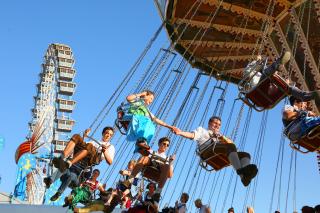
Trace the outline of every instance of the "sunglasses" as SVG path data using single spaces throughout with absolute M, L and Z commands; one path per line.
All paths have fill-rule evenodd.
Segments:
M 161 143 L 161 145 L 163 145 L 167 147 L 169 147 L 169 143 Z

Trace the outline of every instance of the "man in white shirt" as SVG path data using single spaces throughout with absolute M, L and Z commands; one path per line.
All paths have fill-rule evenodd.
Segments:
M 160 179 L 158 187 L 156 191 L 157 194 L 160 194 L 168 178 L 171 178 L 173 175 L 173 162 L 175 158 L 174 154 L 173 156 L 170 156 L 169 160 L 169 164 L 165 164 L 157 162 L 151 162 L 151 160 L 150 156 L 142 156 L 138 161 L 130 175 L 128 181 L 124 181 L 123 184 L 127 187 L 131 187 L 129 186 L 133 183 L 134 179 L 138 173 L 142 171 L 144 167 L 149 165 L 156 164 L 157 166 L 160 170 Z M 166 152 L 170 144 L 170 139 L 166 137 L 160 138 L 160 139 L 158 143 L 159 149 L 153 153 L 157 156 L 161 157 L 163 159 L 167 159 Z
M 214 152 L 219 153 L 224 153 L 227 155 L 228 159 L 237 173 L 241 178 L 241 180 L 244 186 L 248 186 L 253 178 L 255 177 L 258 171 L 257 166 L 249 163 L 251 158 L 249 153 L 243 152 L 242 153 L 241 159 L 239 159 L 239 155 L 236 147 L 232 140 L 224 136 L 220 133 L 221 121 L 221 117 L 214 116 L 209 119 L 208 125 L 208 129 L 202 128 L 204 127 L 199 127 L 195 130 L 191 132 L 184 132 L 177 128 L 175 134 L 179 135 L 186 138 L 196 141 L 198 145 L 198 150 L 205 146 L 209 143 L 216 143 L 215 145 Z
M 188 202 L 189 196 L 187 193 L 182 193 L 182 194 L 180 198 L 180 202 L 176 201 L 175 206 L 175 212 L 173 213 L 186 213 L 187 211 L 186 203 Z
M 113 135 L 114 131 L 112 127 L 105 127 L 102 132 L 102 137 L 100 145 L 92 141 L 85 143 L 84 138 L 90 133 L 90 129 L 85 130 L 83 138 L 78 134 L 73 135 L 71 139 L 66 147 L 64 151 L 59 158 L 55 157 L 53 161 L 54 166 L 59 169 L 51 176 L 44 178 L 44 182 L 47 188 L 56 180 L 60 178 L 62 182 L 58 190 L 55 195 L 51 197 L 51 201 L 54 201 L 58 199 L 68 186 L 68 185 L 72 183 L 76 185 L 78 184 L 78 177 L 85 164 L 88 168 L 89 167 L 95 164 L 99 164 L 103 159 L 110 165 L 112 164 L 115 153 L 115 149 L 113 145 L 109 142 Z M 74 151 L 74 157 L 70 160 L 65 161 L 65 158 L 68 158 Z M 85 162 L 82 164 L 83 160 Z
M 63 172 L 74 164 L 84 159 L 85 159 L 88 166 L 91 166 L 95 164 L 99 164 L 104 159 L 107 163 L 107 164 L 111 165 L 115 154 L 115 149 L 113 145 L 109 142 L 113 135 L 114 131 L 112 127 L 105 127 L 102 132 L 102 138 L 98 145 L 95 141 L 91 141 L 87 143 L 83 139 L 88 136 L 91 130 L 89 129 L 85 130 L 82 138 L 79 134 L 74 134 L 68 144 L 59 158 L 55 157 L 52 162 L 55 167 L 59 169 L 60 172 Z M 66 160 L 73 152 L 73 158 L 69 160 L 65 161 Z
M 203 205 L 201 199 L 197 198 L 199 199 L 195 200 L 195 204 L 196 208 L 200 209 L 199 210 L 199 213 L 211 213 L 211 210 L 209 206 L 205 205 Z

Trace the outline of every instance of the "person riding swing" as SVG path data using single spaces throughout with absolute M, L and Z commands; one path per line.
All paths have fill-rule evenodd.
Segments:
M 238 175 L 239 175 L 244 186 L 248 186 L 253 178 L 255 177 L 258 171 L 256 164 L 250 164 L 250 160 L 251 158 L 249 153 L 243 152 L 237 152 L 237 149 L 234 143 L 228 138 L 224 136 L 220 133 L 221 121 L 221 117 L 214 116 L 209 119 L 208 125 L 208 129 L 202 128 L 204 127 L 199 127 L 192 132 L 185 132 L 177 128 L 174 132 L 176 134 L 186 138 L 191 139 L 197 142 L 199 150 L 202 150 L 202 147 L 207 147 L 208 143 L 214 143 L 214 153 L 224 153 L 227 157 L 230 162 Z
M 288 50 L 282 54 L 279 58 L 270 65 L 266 67 L 266 60 L 263 60 L 261 55 L 257 56 L 256 60 L 251 61 L 245 68 L 243 72 L 243 80 L 239 84 L 240 95 L 241 99 L 253 99 L 250 101 L 254 102 L 258 101 L 260 103 L 254 103 L 258 105 L 258 106 L 266 104 L 262 99 L 272 101 L 275 103 L 267 103 L 271 105 L 261 106 L 264 107 L 271 108 L 283 98 L 291 95 L 301 100 L 306 101 L 315 100 L 318 106 L 320 103 L 320 90 L 310 91 L 303 91 L 296 87 L 290 85 L 284 80 L 279 76 L 278 77 L 277 72 L 281 66 L 282 67 L 290 60 L 291 54 Z M 264 81 L 269 79 L 273 79 L 266 85 L 262 85 Z M 261 89 L 260 93 L 255 93 L 258 87 Z M 254 100 L 258 97 L 252 97 L 252 94 L 259 97 L 261 99 Z M 245 94 L 244 98 L 241 94 Z M 278 84 L 279 83 L 275 81 L 282 81 Z M 244 102 L 249 103 L 248 100 Z
M 173 175 L 173 162 L 175 159 L 175 155 L 173 155 L 169 157 L 169 161 L 165 160 L 167 159 L 166 151 L 167 151 L 170 144 L 170 140 L 168 137 L 164 137 L 159 139 L 158 146 L 159 146 L 158 150 L 149 156 L 143 156 L 140 158 L 129 176 L 128 180 L 124 181 L 122 185 L 127 188 L 130 188 L 132 183 L 133 183 L 137 174 L 142 171 L 149 166 L 153 166 L 157 168 L 160 172 L 160 176 L 158 178 L 157 176 L 158 182 L 158 187 L 156 191 L 156 194 L 160 197 L 161 192 L 168 178 L 171 178 Z M 153 155 L 157 156 L 158 160 L 152 160 Z M 160 159 L 164 161 L 159 162 Z
M 113 135 L 114 131 L 112 127 L 105 127 L 102 132 L 102 138 L 100 142 L 93 141 L 87 142 L 89 143 L 84 142 L 84 138 L 87 137 L 91 130 L 89 129 L 85 130 L 82 138 L 79 134 L 73 135 L 60 157 L 55 157 L 53 160 L 53 165 L 57 168 L 62 172 L 69 168 L 74 164 L 80 161 L 85 158 L 88 162 L 88 165 L 92 165 L 98 163 L 105 158 L 107 164 L 111 165 L 114 156 L 115 150 L 114 146 L 109 142 Z M 73 158 L 65 161 L 65 159 L 68 159 L 72 153 L 74 153 Z
M 87 137 L 91 130 L 89 129 L 85 130 L 82 138 L 79 134 L 73 135 L 60 157 L 53 158 L 52 162 L 54 166 L 59 170 L 59 174 L 55 179 L 58 177 L 63 177 L 61 186 L 59 188 L 56 194 L 52 196 L 50 200 L 53 201 L 57 200 L 66 188 L 73 180 L 77 185 L 77 177 L 81 172 L 77 166 L 81 162 L 85 164 L 88 167 L 98 164 L 103 160 L 105 160 L 109 166 L 112 164 L 115 152 L 114 146 L 109 142 L 114 134 L 114 129 L 111 127 L 105 127 L 102 132 L 102 137 L 101 141 L 97 141 L 84 142 L 84 138 Z M 44 179 L 48 189 L 50 185 L 54 180 L 50 176 Z M 73 158 L 68 159 L 72 153 L 73 151 Z M 68 177 L 64 177 L 65 174 Z
M 103 192 L 105 191 L 103 185 L 97 179 L 100 174 L 100 172 L 98 169 L 94 169 L 90 178 L 82 183 L 81 183 L 79 187 L 74 188 L 69 196 L 65 198 L 65 204 L 62 206 L 65 207 L 69 206 L 69 208 L 73 210 L 78 203 L 82 203 L 84 204 L 89 203 L 91 199 L 93 194 L 96 190 L 100 190 L 98 191 Z
M 284 134 L 288 137 L 291 142 L 297 142 L 312 131 L 313 133 L 316 127 L 319 131 L 320 123 L 320 117 L 313 112 L 307 110 L 307 103 L 292 96 L 289 99 L 290 105 L 286 105 L 283 111 L 283 115 L 282 120 L 285 127 Z M 319 139 L 315 138 L 315 140 L 310 140 L 307 142 L 314 142 L 311 147 L 306 148 L 310 151 L 320 150 L 320 144 Z M 318 136 L 320 134 L 318 130 L 317 132 Z
M 126 99 L 129 104 L 129 108 L 122 119 L 130 121 L 128 126 L 127 135 L 127 140 L 129 141 L 136 142 L 136 148 L 135 152 L 139 151 L 139 148 L 149 149 L 150 148 L 148 144 L 151 140 L 153 136 L 155 131 L 155 127 L 154 123 L 168 128 L 172 130 L 174 127 L 168 124 L 161 120 L 151 113 L 148 106 L 153 102 L 155 95 L 151 90 L 146 90 L 140 93 L 128 95 Z

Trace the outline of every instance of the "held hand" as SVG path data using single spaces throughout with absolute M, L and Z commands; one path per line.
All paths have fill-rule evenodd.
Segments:
M 122 175 L 124 175 L 124 170 L 120 170 L 119 173 Z
M 171 130 L 172 130 L 173 133 L 179 135 L 179 133 L 183 132 L 178 128 L 173 126 Z
M 221 143 L 226 143 L 224 144 L 233 143 L 232 140 L 223 135 L 220 135 L 218 138 Z
M 89 128 L 85 130 L 83 134 L 83 137 L 86 137 L 90 134 L 91 130 L 90 128 Z
M 225 137 L 221 134 L 218 134 L 217 137 L 219 140 L 223 140 L 224 138 Z

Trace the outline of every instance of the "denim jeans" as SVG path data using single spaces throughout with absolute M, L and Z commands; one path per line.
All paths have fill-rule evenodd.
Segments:
M 320 125 L 320 117 L 306 117 L 303 120 L 302 124 L 301 122 L 301 135 L 300 135 L 301 137 L 307 134 L 308 134 L 309 131 L 315 127 L 319 125 Z

